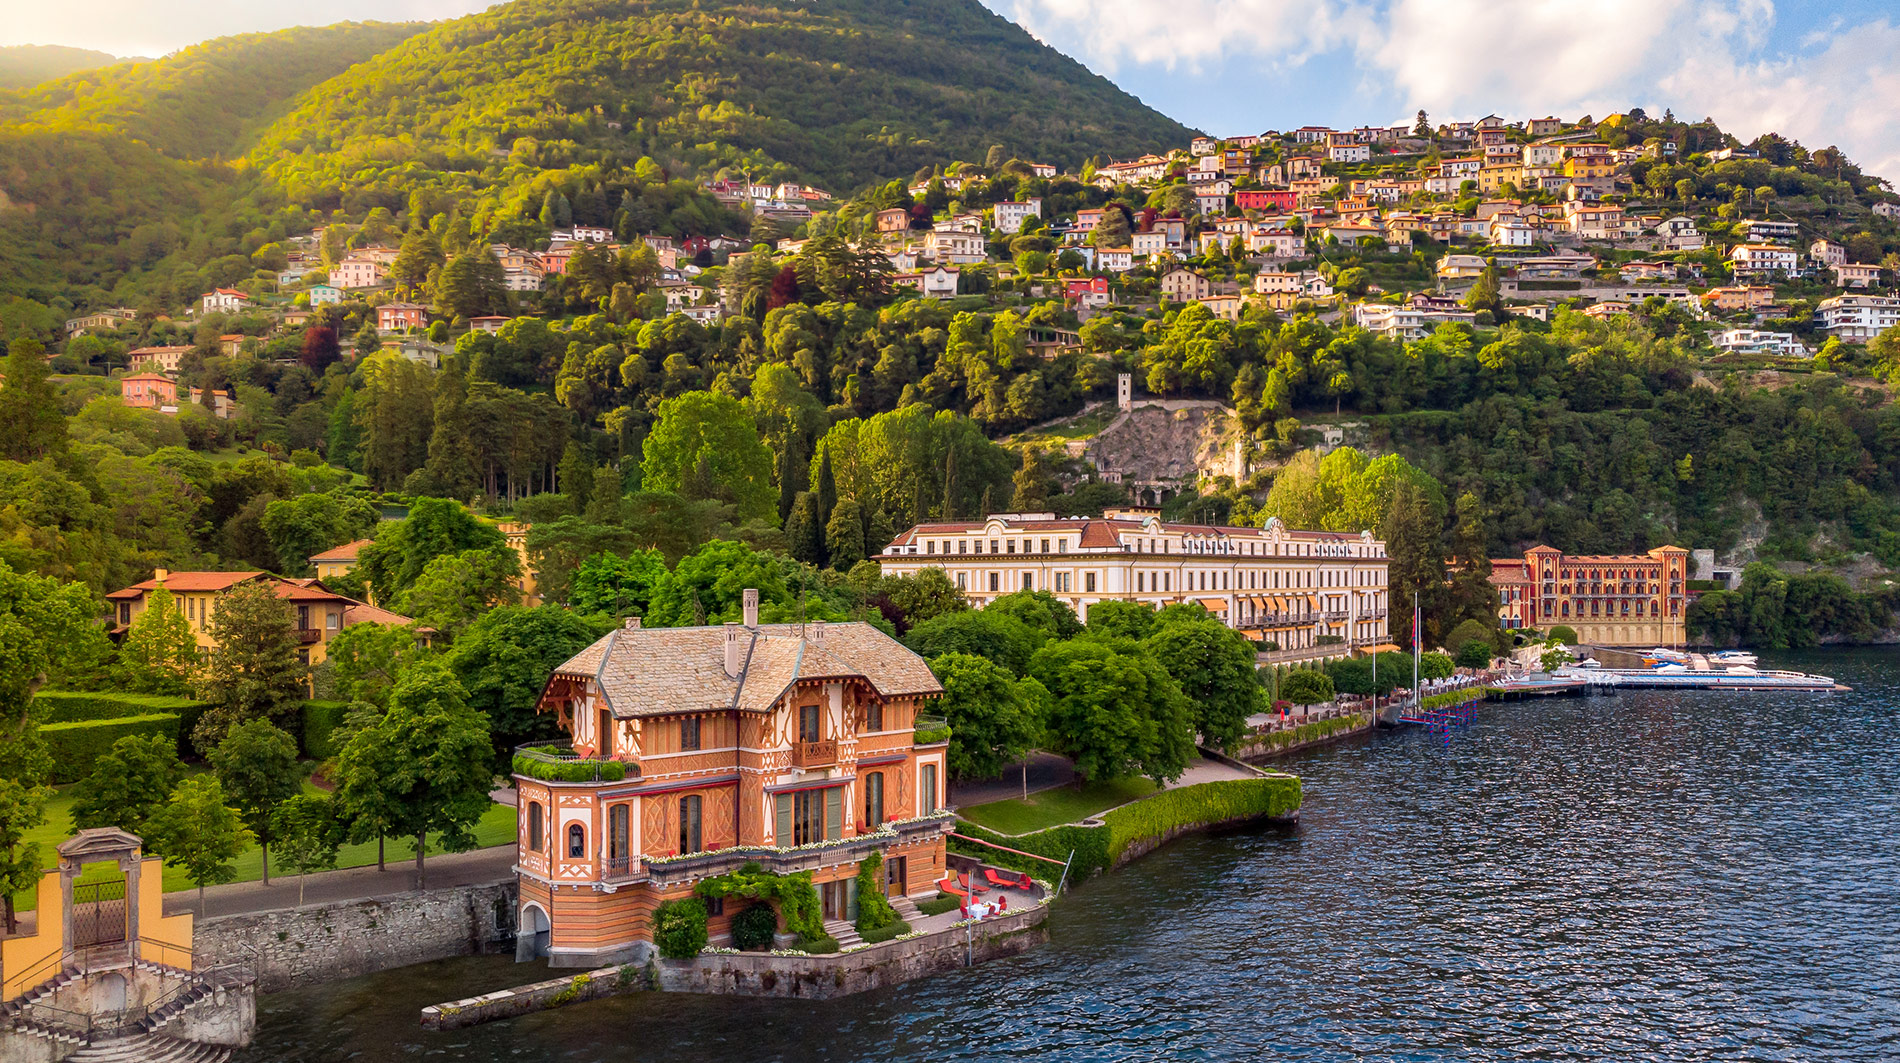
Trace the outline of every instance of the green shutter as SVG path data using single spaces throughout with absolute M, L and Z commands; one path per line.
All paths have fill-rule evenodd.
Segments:
M 776 794 L 776 845 L 781 848 L 790 848 L 793 844 L 793 815 L 792 794 Z
M 825 840 L 836 840 L 842 837 L 842 787 L 833 787 L 825 791 Z

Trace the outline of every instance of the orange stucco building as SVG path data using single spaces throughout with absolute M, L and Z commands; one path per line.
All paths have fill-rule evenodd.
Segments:
M 1541 545 L 1528 550 L 1521 559 L 1492 559 L 1491 581 L 1500 595 L 1500 619 L 1503 627 L 1547 629 L 1560 624 L 1574 628 L 1583 644 L 1607 646 L 1673 646 L 1686 641 L 1687 585 L 1690 551 L 1676 546 L 1659 547 L 1640 555 L 1567 555 L 1552 547 Z
M 758 624 L 756 591 L 747 590 L 743 622 L 693 628 L 643 629 L 633 619 L 558 667 L 539 702 L 569 736 L 571 753 L 524 749 L 517 760 L 520 957 L 544 955 L 557 967 L 640 960 L 651 954 L 650 915 L 661 901 L 691 895 L 695 884 L 754 862 L 780 874 L 811 870 L 827 923 L 855 917 L 858 864 L 875 852 L 883 858 L 882 888 L 889 895 L 929 894 L 945 873 L 945 738 L 918 741 L 918 713 L 942 691 L 923 659 L 867 623 Z M 708 928 L 715 943 L 727 940 L 730 913 L 714 901 Z

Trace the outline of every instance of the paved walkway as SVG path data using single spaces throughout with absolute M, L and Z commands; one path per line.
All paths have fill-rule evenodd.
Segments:
M 414 888 L 414 860 L 389 860 L 386 871 L 378 871 L 375 865 L 309 875 L 304 885 L 304 907 L 376 898 L 411 892 Z M 428 856 L 425 866 L 425 881 L 428 889 L 489 884 L 512 880 L 516 846 L 509 844 L 459 853 Z M 293 908 L 298 904 L 298 881 L 295 875 L 275 875 L 268 887 L 257 881 L 210 887 L 205 890 L 205 918 Z M 199 914 L 197 890 L 168 893 L 164 898 L 164 914 Z
M 1072 761 L 1052 753 L 1032 751 L 1027 757 L 1005 768 L 1000 777 L 992 780 L 961 781 L 951 784 L 949 799 L 952 806 L 963 807 L 1022 797 L 1025 791 L 1025 767 L 1027 771 L 1027 792 L 1032 793 L 1074 783 L 1076 776 Z

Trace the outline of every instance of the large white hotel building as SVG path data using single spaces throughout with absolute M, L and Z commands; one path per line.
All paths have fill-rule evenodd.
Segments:
M 1265 528 L 1165 524 L 1152 509 L 1110 509 L 1102 518 L 1058 518 L 1052 513 L 991 514 L 985 521 L 921 524 L 898 535 L 877 558 L 885 574 L 914 574 L 930 566 L 942 569 L 976 608 L 1018 589 L 1049 591 L 1072 606 L 1085 621 L 1090 604 L 1112 600 L 1143 602 L 1155 608 L 1194 600 L 1252 639 L 1277 643 L 1282 650 L 1337 646 L 1342 653 L 1388 642 L 1387 556 L 1385 545 L 1366 530 L 1355 534 L 1291 530 L 1272 519 Z

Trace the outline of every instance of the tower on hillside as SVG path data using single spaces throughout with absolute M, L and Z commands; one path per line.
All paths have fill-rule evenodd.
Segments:
M 1132 373 L 1119 373 L 1117 380 L 1117 396 L 1118 408 L 1123 411 L 1128 411 L 1132 409 Z

